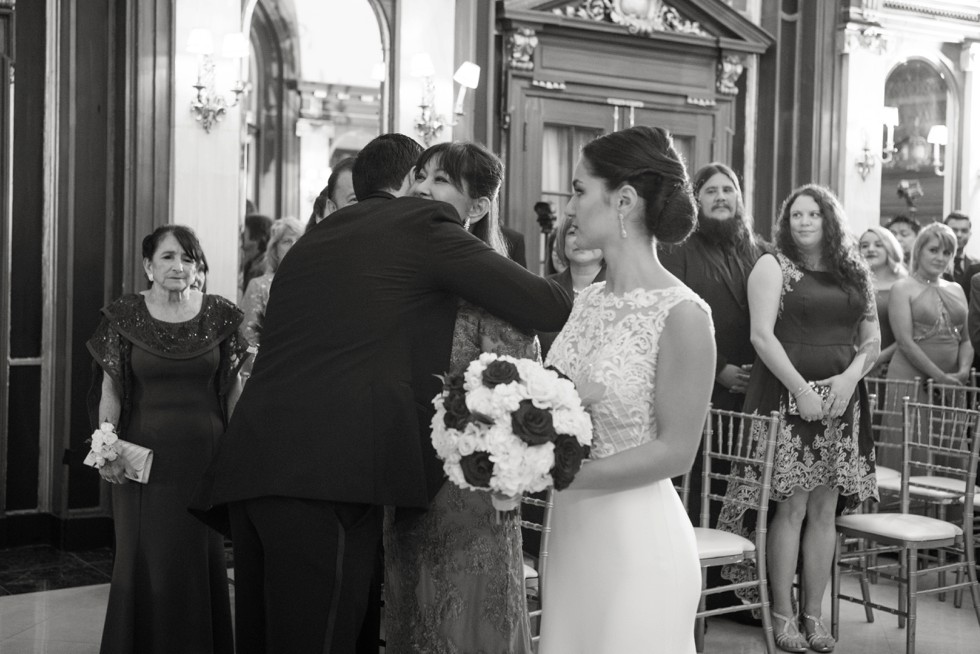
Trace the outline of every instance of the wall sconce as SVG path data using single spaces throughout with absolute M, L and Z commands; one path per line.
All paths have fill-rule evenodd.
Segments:
M 456 125 L 456 120 L 450 123 L 434 109 L 434 67 L 430 56 L 424 52 L 413 56 L 410 71 L 410 76 L 421 78 L 423 86 L 420 108 L 420 114 L 416 119 L 416 130 L 427 147 L 436 139 L 445 125 Z M 452 79 L 460 85 L 454 109 L 455 116 L 460 118 L 464 113 L 463 105 L 467 88 L 474 89 L 478 87 L 481 69 L 477 64 L 467 61 L 460 65 Z
M 409 75 L 422 79 L 423 89 L 420 104 L 420 114 L 416 121 L 416 129 L 427 147 L 431 144 L 432 140 L 437 138 L 445 124 L 445 118 L 434 111 L 434 67 L 430 56 L 425 53 L 420 53 L 413 56 Z
M 208 29 L 197 28 L 190 31 L 186 51 L 199 56 L 197 80 L 192 86 L 197 91 L 191 103 L 191 109 L 196 120 L 200 122 L 205 132 L 209 133 L 214 124 L 221 120 L 228 109 L 237 106 L 246 86 L 240 79 L 235 81 L 229 90 L 235 95 L 230 99 L 217 91 L 215 81 L 215 63 L 213 55 L 214 49 L 212 35 Z M 246 57 L 248 53 L 248 40 L 242 33 L 232 33 L 224 36 L 221 56 L 237 60 Z
M 926 141 L 933 145 L 933 163 L 934 171 L 937 176 L 944 176 L 945 170 L 941 149 L 947 145 L 948 141 L 948 130 L 946 125 L 933 125 L 929 130 Z
M 862 150 L 862 154 L 858 157 L 855 163 L 862 180 L 866 180 L 867 177 L 877 164 L 877 158 L 875 154 L 870 148 L 867 133 L 863 133 L 864 139 L 864 146 Z
M 460 86 L 457 97 L 454 112 L 456 116 L 461 116 L 465 113 L 463 107 L 465 97 L 466 89 L 477 89 L 479 82 L 481 69 L 479 65 L 469 61 L 466 61 L 461 64 L 455 73 L 453 78 Z
M 885 106 L 883 112 L 882 121 L 886 129 L 886 141 L 882 151 L 881 159 L 883 164 L 891 162 L 896 151 L 894 137 L 895 128 L 899 125 L 899 116 L 898 107 L 890 106 Z

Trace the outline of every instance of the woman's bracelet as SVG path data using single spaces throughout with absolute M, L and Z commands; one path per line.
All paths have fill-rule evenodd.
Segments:
M 810 392 L 814 392 L 813 387 L 808 384 L 804 384 L 793 393 L 793 397 L 799 400 L 803 396 Z

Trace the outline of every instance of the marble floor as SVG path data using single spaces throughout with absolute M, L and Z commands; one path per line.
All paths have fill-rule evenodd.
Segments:
M 75 553 L 67 553 L 43 547 L 0 551 L 0 654 L 97 654 L 108 593 L 108 576 L 111 564 L 110 550 Z M 933 595 L 920 599 L 917 644 L 918 654 L 980 654 L 980 628 L 968 596 L 959 610 L 949 601 L 942 603 Z M 857 605 L 842 602 L 841 640 L 836 651 L 841 654 L 899 654 L 905 651 L 905 630 L 899 629 L 893 616 L 878 613 L 873 624 L 865 622 L 863 609 Z M 765 652 L 759 629 L 717 617 L 709 622 L 705 652 L 724 654 L 757 654 Z M 883 581 L 872 589 L 876 601 L 891 604 L 896 596 L 895 586 Z M 856 581 L 845 577 L 845 592 L 858 594 Z M 824 614 L 831 614 L 827 597 Z

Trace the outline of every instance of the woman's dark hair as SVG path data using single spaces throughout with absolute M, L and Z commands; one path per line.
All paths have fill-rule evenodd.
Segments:
M 454 186 L 461 192 L 468 192 L 469 196 L 474 199 L 485 197 L 490 201 L 490 208 L 487 216 L 473 227 L 473 234 L 489 245 L 500 254 L 508 257 L 508 249 L 500 227 L 498 196 L 503 176 L 503 165 L 499 158 L 483 145 L 472 142 L 446 142 L 431 146 L 422 153 L 415 164 L 416 174 L 424 169 L 431 159 L 437 156 L 439 166 L 446 174 Z
M 822 218 L 822 257 L 827 269 L 843 289 L 857 292 L 867 308 L 874 308 L 874 292 L 871 272 L 865 260 L 860 256 L 856 241 L 847 229 L 846 215 L 840 202 L 830 189 L 816 184 L 808 184 L 795 189 L 783 203 L 777 220 L 775 244 L 782 253 L 799 266 L 803 266 L 802 256 L 791 234 L 790 225 L 790 211 L 794 202 L 802 195 L 812 198 L 818 205 Z
M 356 157 L 347 157 L 337 162 L 331 172 L 328 178 L 327 184 L 321 191 L 314 202 L 312 212 L 305 229 L 307 232 L 317 223 L 318 219 L 324 219 L 328 199 L 336 203 L 334 195 L 340 175 L 346 171 L 352 171 Z
M 894 217 L 886 224 L 886 228 L 891 229 L 892 226 L 898 224 L 906 224 L 910 227 L 914 234 L 918 234 L 922 227 L 918 221 L 904 214 L 899 214 Z
M 625 184 L 633 186 L 645 203 L 644 225 L 648 234 L 660 242 L 675 243 L 683 241 L 693 230 L 696 224 L 696 212 L 686 169 L 673 146 L 671 137 L 664 129 L 645 126 L 638 126 L 599 137 L 587 144 L 582 151 L 584 163 L 591 174 L 603 180 L 607 191 L 613 191 Z
M 198 267 L 207 266 L 203 250 L 195 232 L 187 226 L 170 224 L 160 226 L 142 240 L 142 257 L 151 261 L 161 242 L 168 234 L 172 234 L 186 254 L 194 260 Z
M 257 241 L 259 253 L 265 253 L 270 236 L 273 220 L 268 216 L 261 214 L 250 214 L 245 217 L 244 222 L 247 233 L 250 240 Z

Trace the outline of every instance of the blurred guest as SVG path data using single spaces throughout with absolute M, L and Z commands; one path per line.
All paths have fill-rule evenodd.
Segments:
M 244 314 L 242 333 L 251 346 L 258 347 L 259 343 L 263 320 L 273 278 L 279 265 L 286 253 L 303 234 L 304 227 L 300 221 L 291 217 L 284 217 L 273 224 L 269 241 L 264 258 L 265 270 L 264 274 L 255 278 L 250 282 L 240 303 L 240 307 Z
M 522 267 L 527 268 L 524 233 L 500 224 L 500 229 L 505 242 L 507 246 L 507 256 L 512 260 L 521 265 Z
M 260 214 L 250 214 L 245 217 L 244 225 L 240 235 L 240 260 L 241 264 L 239 292 L 243 293 L 252 279 L 264 273 L 263 256 L 267 247 L 273 220 L 267 216 Z
M 200 263 L 198 266 L 196 274 L 191 284 L 191 289 L 199 292 L 206 293 L 207 276 L 209 272 L 209 266 L 207 260 L 202 251 L 202 258 Z
M 775 503 L 768 534 L 767 564 L 772 595 L 772 614 L 776 645 L 786 652 L 832 652 L 836 643 L 822 618 L 823 599 L 830 577 L 835 541 L 835 517 L 840 495 L 851 508 L 877 495 L 873 441 L 869 417 L 868 396 L 862 379 L 877 361 L 880 341 L 870 272 L 846 230 L 846 216 L 837 198 L 825 187 L 806 185 L 795 190 L 782 205 L 776 228 L 775 253 L 761 256 L 748 279 L 752 342 L 758 354 L 747 388 L 744 412 L 764 415 L 777 410 L 780 417 L 772 479 L 772 499 Z M 721 527 L 736 534 L 745 533 L 743 521 L 756 516 L 730 503 L 722 511 Z M 723 576 L 733 581 L 745 579 L 752 567 L 740 564 L 723 568 Z M 802 553 L 802 575 L 799 623 L 794 605 L 793 585 Z M 745 492 L 735 483 L 728 488 L 729 495 Z
M 908 275 L 907 269 L 902 262 L 903 252 L 900 244 L 892 232 L 882 226 L 872 226 L 866 230 L 859 240 L 859 250 L 870 268 L 874 283 L 876 305 L 881 336 L 881 351 L 875 366 L 870 375 L 874 377 L 883 377 L 888 364 L 898 347 L 893 333 L 888 315 L 888 306 L 893 284 Z
M 548 275 L 548 279 L 555 280 L 574 297 L 590 284 L 605 280 L 605 267 L 601 249 L 579 247 L 577 229 L 572 221 L 566 218 L 560 222 L 556 230 L 556 243 L 564 245 L 556 248 L 556 257 L 563 268 L 562 272 Z M 538 332 L 543 359 L 547 357 L 548 350 L 559 332 Z
M 333 212 L 357 202 L 357 198 L 353 188 L 352 173 L 355 157 L 347 157 L 337 162 L 328 178 L 328 183 L 315 200 L 313 210 L 304 230 L 309 230 Z
M 903 254 L 903 262 L 908 268 L 910 261 L 910 256 L 915 239 L 921 228 L 917 220 L 908 216 L 900 214 L 891 219 L 886 226 L 889 231 L 896 237 L 901 246 Z
M 959 211 L 955 211 L 946 216 L 944 223 L 952 229 L 957 243 L 952 269 L 944 273 L 944 279 L 955 282 L 961 286 L 965 295 L 969 294 L 970 276 L 980 268 L 980 262 L 964 253 L 971 236 L 971 221 L 967 215 Z
M 99 473 L 111 485 L 115 537 L 115 558 L 101 649 L 102 654 L 120 653 L 233 652 L 233 643 L 224 540 L 186 511 L 193 490 L 203 475 L 239 395 L 238 371 L 244 359 L 246 343 L 238 336 L 242 313 L 221 296 L 203 294 L 190 288 L 204 259 L 202 249 L 192 230 L 180 225 L 165 225 L 142 240 L 143 268 L 151 284 L 149 290 L 123 296 L 102 309 L 103 319 L 87 346 L 99 366 L 89 408 L 97 411 L 97 422 L 113 424 L 120 438 L 152 450 L 154 457 L 147 484 L 128 481 L 120 458 L 106 463 Z

